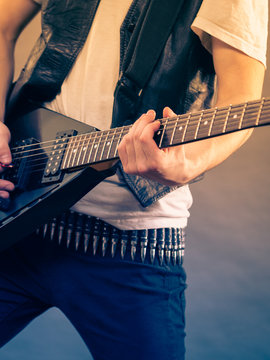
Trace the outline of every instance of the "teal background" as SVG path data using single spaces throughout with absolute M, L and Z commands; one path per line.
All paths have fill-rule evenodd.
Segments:
M 254 130 L 254 134 L 244 146 L 221 165 L 207 174 L 203 182 L 192 185 L 194 199 L 189 226 L 185 264 L 188 276 L 187 305 L 187 360 L 205 359 L 210 360 L 222 359 L 239 360 L 261 360 L 270 359 L 270 190 L 270 128 L 266 127 Z M 78 360 L 91 359 L 84 344 L 68 320 L 56 309 L 52 309 L 35 320 L 14 339 L 0 350 L 0 360 Z M 23 33 L 16 48 L 16 75 L 24 62 L 39 29 L 39 18 L 37 17 Z M 270 96 L 270 77 L 269 64 L 270 54 L 268 45 L 268 68 L 264 88 L 264 96 Z

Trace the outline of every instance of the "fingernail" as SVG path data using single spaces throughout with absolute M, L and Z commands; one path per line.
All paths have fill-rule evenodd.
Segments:
M 151 109 L 147 111 L 147 115 L 151 115 L 155 116 L 156 114 L 154 110 Z
M 14 189 L 14 185 L 12 184 L 8 184 L 5 186 L 5 190 L 9 191 L 13 191 Z

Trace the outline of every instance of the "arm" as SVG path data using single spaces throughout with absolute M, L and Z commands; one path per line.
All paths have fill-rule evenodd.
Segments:
M 123 140 L 119 146 L 119 155 L 123 165 L 124 171 L 130 174 L 137 174 L 164 184 L 171 185 L 182 185 L 187 183 L 202 173 L 216 166 L 222 162 L 241 146 L 249 137 L 253 130 L 246 130 L 218 137 L 183 145 L 160 150 L 156 145 L 153 139 L 153 135 L 160 125 L 158 121 L 154 121 L 155 115 L 154 111 L 150 111 L 144 115 L 135 123 L 130 132 Z M 232 104 L 260 98 L 261 94 L 264 76 L 264 68 L 263 64 L 226 44 L 218 39 L 212 38 L 212 44 L 214 64 L 217 76 L 218 90 L 216 106 L 224 106 Z M 164 117 L 172 116 L 175 114 L 168 108 L 164 108 Z
M 8 129 L 3 123 L 7 93 L 13 78 L 14 58 L 13 60 L 15 43 L 24 26 L 29 22 L 39 9 L 39 6 L 32 0 L 14 0 L 10 1 L 4 0 L 0 0 L 0 80 L 1 78 L 0 85 L 0 163 L 7 164 L 11 162 L 11 156 L 8 144 L 10 139 L 10 134 Z M 14 187 L 12 183 L 0 179 L 0 196 L 7 198 L 9 196 L 7 190 L 11 191 Z M 0 172 L 3 170 L 0 164 Z

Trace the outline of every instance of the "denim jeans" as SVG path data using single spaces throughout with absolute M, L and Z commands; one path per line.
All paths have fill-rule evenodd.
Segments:
M 185 320 L 184 316 L 185 306 L 185 273 L 181 265 L 159 264 L 157 258 L 153 264 L 146 258 L 143 264 L 138 258 L 133 261 L 128 257 L 122 259 L 118 250 L 113 258 L 108 255 L 103 256 L 100 248 L 95 255 L 90 251 L 85 252 L 81 249 L 76 250 L 72 243 L 68 249 L 64 244 L 42 239 L 36 235 L 32 236 L 0 254 L 0 345 L 1 347 L 27 325 L 31 320 L 51 307 L 58 307 L 72 323 L 81 336 L 95 360 L 147 360 L 151 359 L 162 360 L 183 360 L 185 355 Z

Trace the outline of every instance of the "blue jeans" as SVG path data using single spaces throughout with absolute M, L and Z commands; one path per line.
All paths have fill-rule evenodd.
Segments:
M 184 344 L 185 332 L 185 321 L 184 317 L 185 303 L 184 293 L 185 287 L 185 273 L 181 265 L 169 265 L 165 263 L 160 266 L 157 258 L 153 264 L 146 259 L 143 264 L 138 258 L 133 261 L 129 258 L 122 259 L 118 250 L 113 258 L 98 251 L 95 256 L 90 250 L 85 253 L 82 249 L 75 250 L 72 245 L 68 248 L 63 244 L 42 240 L 37 234 L 32 236 L 0 254 L 0 345 L 1 347 L 27 325 L 31 320 L 51 307 L 58 307 L 73 324 L 86 344 L 95 360 L 171 360 L 184 360 L 185 348 Z

